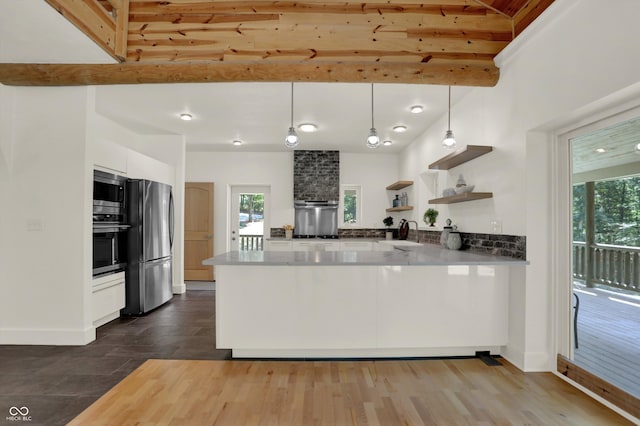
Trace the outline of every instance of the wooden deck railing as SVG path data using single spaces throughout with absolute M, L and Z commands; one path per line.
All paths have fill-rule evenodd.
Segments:
M 640 247 L 633 247 L 602 244 L 593 244 L 588 251 L 585 242 L 573 242 L 573 277 L 585 281 L 588 288 L 596 284 L 600 284 L 632 291 L 640 292 Z
M 259 251 L 263 250 L 263 235 L 239 235 L 239 251 Z

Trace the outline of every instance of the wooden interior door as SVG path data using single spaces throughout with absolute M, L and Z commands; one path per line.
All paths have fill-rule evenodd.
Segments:
M 186 182 L 185 187 L 185 235 L 184 248 L 185 252 L 184 269 L 184 281 L 214 281 L 213 266 L 202 265 L 202 261 L 213 256 L 213 221 L 214 183 L 206 183 Z

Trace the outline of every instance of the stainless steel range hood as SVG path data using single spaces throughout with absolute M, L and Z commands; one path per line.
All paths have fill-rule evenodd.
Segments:
M 295 215 L 294 238 L 310 238 L 314 237 L 321 238 L 337 238 L 338 232 L 338 201 L 331 200 L 329 201 L 294 201 Z

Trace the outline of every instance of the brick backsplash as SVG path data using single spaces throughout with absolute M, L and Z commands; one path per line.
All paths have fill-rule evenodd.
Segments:
M 463 240 L 462 250 L 466 250 L 526 260 L 526 236 L 518 236 L 497 234 L 467 233 L 461 232 L 462 242 Z M 342 228 L 338 229 L 338 238 L 364 238 L 385 239 L 386 228 Z M 421 243 L 440 244 L 441 231 L 419 230 L 419 239 Z M 283 228 L 270 228 L 270 236 L 273 238 L 284 238 L 285 234 Z M 408 239 L 416 241 L 415 230 L 410 230 Z
M 335 150 L 331 151 L 327 150 L 296 150 L 294 153 L 294 201 L 300 200 L 304 201 L 317 200 L 331 200 L 335 201 L 339 200 L 339 176 L 340 172 L 339 167 L 339 151 Z
M 462 250 L 467 250 L 479 252 L 525 260 L 526 258 L 526 236 L 519 236 L 495 234 L 471 233 L 461 232 L 462 244 Z M 440 244 L 441 231 L 431 231 L 419 230 L 420 241 L 425 243 Z M 410 230 L 408 238 L 415 240 L 415 230 Z

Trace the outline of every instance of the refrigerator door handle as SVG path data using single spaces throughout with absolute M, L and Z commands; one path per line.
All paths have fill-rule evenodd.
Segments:
M 174 203 L 172 191 L 170 192 L 169 205 L 169 209 L 168 216 L 170 246 L 170 250 L 172 250 L 173 246 L 174 234 Z

